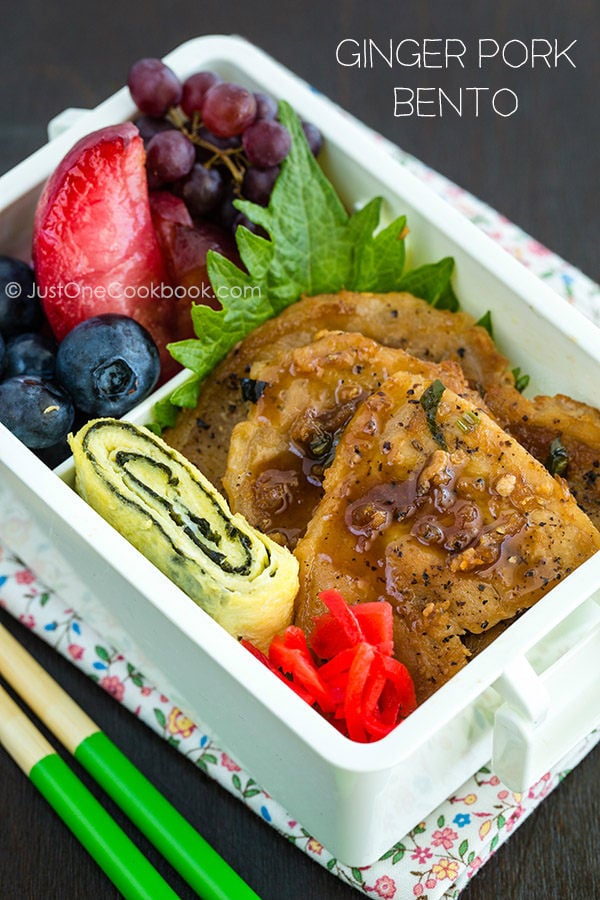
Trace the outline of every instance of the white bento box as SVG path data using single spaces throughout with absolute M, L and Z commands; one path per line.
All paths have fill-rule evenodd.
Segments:
M 0 425 L 0 537 L 56 591 L 190 715 L 205 724 L 251 775 L 340 860 L 358 866 L 373 862 L 492 756 L 494 770 L 513 790 L 523 790 L 600 722 L 600 607 L 600 553 L 579 568 L 522 617 L 384 740 L 365 746 L 345 739 L 230 637 L 75 494 L 68 462 L 56 475 Z M 237 37 L 210 36 L 188 41 L 165 59 L 182 78 L 203 68 L 288 100 L 302 117 L 313 121 L 325 134 L 324 166 L 349 207 L 382 194 L 390 213 L 408 215 L 412 261 L 416 265 L 451 255 L 457 260 L 455 288 L 463 308 L 478 317 L 491 309 L 497 342 L 512 361 L 532 374 L 532 392 L 563 393 L 594 404 L 600 379 L 600 332 L 393 159 L 371 132 L 252 45 Z M 73 143 L 85 133 L 134 116 L 135 109 L 124 88 L 0 179 L 0 252 L 28 256 L 34 205 L 43 182 Z M 156 395 L 127 417 L 145 423 Z

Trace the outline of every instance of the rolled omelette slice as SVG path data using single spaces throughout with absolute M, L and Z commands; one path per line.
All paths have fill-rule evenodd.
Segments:
M 77 491 L 95 510 L 235 638 L 246 638 L 264 651 L 273 636 L 292 621 L 294 599 L 298 588 L 298 563 L 290 552 L 256 530 L 240 515 L 231 513 L 225 500 L 193 464 L 149 430 L 124 421 L 106 418 L 90 421 L 69 438 L 75 465 Z

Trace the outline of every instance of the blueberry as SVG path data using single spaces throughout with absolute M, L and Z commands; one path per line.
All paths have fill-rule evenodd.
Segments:
M 43 314 L 40 302 L 36 292 L 35 280 L 32 269 L 22 261 L 8 256 L 0 256 L 0 331 L 5 337 L 24 332 L 37 330 L 41 325 L 43 320 Z
M 56 377 L 72 398 L 78 408 L 91 416 L 121 416 L 146 397 L 156 384 L 160 371 L 160 363 L 158 350 L 149 332 L 133 319 L 123 315 L 107 313 L 90 318 L 77 325 L 63 340 L 59 346 L 56 361 Z
M 37 375 L 47 380 L 54 378 L 55 366 L 55 343 L 44 335 L 28 332 L 12 338 L 6 345 L 5 368 L 4 377 L 10 377 L 23 374 L 32 375 Z
M 0 421 L 27 446 L 33 449 L 50 447 L 64 440 L 72 425 L 74 417 L 74 407 L 69 397 L 61 388 L 36 376 L 15 376 L 0 383 Z

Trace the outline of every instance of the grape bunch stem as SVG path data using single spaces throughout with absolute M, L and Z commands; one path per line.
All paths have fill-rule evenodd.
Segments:
M 197 130 L 200 125 L 199 119 L 195 115 L 191 124 L 183 112 L 179 107 L 171 107 L 168 112 L 166 118 L 194 144 L 207 150 L 213 154 L 204 164 L 209 169 L 216 163 L 222 163 L 228 168 L 237 187 L 241 185 L 244 175 L 244 168 L 236 162 L 242 154 L 241 148 L 221 149 L 198 135 Z

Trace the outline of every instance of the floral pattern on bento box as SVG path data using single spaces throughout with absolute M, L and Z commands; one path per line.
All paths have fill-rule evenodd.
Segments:
M 593 732 L 558 765 L 523 794 L 509 791 L 487 767 L 482 768 L 427 818 L 398 840 L 378 861 L 368 867 L 352 868 L 340 863 L 245 772 L 200 722 L 193 722 L 121 654 L 117 652 L 23 564 L 0 545 L 0 605 L 49 643 L 210 777 L 214 779 L 308 855 L 331 872 L 369 897 L 399 900 L 415 897 L 425 900 L 456 900 L 462 889 L 504 841 L 600 740 L 600 731 Z M 600 288 L 486 205 L 381 138 L 396 158 L 557 292 L 600 325 Z

